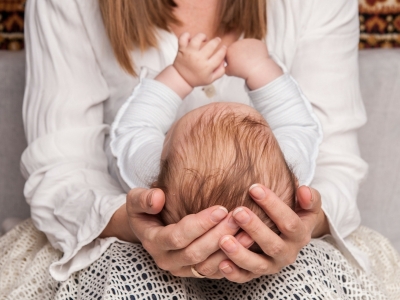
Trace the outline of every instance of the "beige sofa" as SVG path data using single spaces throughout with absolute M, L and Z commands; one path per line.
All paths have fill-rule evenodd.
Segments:
M 362 92 L 369 120 L 367 124 L 360 132 L 359 137 L 362 157 L 370 164 L 369 175 L 362 185 L 358 199 L 364 224 L 382 233 L 392 241 L 400 252 L 400 84 L 400 49 L 394 50 L 381 50 L 366 50 L 360 51 L 360 79 Z M 24 84 L 24 71 L 25 67 L 24 52 L 10 52 L 0 51 L 0 197 L 0 224 L 7 217 L 27 218 L 29 214 L 29 209 L 23 197 L 23 189 L 24 181 L 19 171 L 19 158 L 26 144 L 24 137 L 21 113 Z

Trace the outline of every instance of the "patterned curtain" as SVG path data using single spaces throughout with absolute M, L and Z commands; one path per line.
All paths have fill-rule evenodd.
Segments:
M 24 24 L 24 14 L 25 0 L 0 0 L 0 49 L 5 50 L 21 50 L 24 46 L 23 38 Z
M 400 47 L 400 0 L 359 0 L 360 36 L 359 49 L 369 48 L 387 48 Z M 0 49 L 7 50 L 18 50 L 23 49 L 24 45 L 23 39 L 24 17 L 24 9 L 26 0 L 0 0 Z M 60 1 L 71 1 L 69 0 L 57 0 Z
M 360 49 L 367 48 L 387 48 L 400 47 L 400 0 L 359 0 L 360 34 Z

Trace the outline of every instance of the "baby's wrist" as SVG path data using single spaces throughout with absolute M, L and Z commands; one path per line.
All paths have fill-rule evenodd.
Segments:
M 246 79 L 246 84 L 250 90 L 254 90 L 262 87 L 266 85 L 282 75 L 283 75 L 283 72 L 279 65 L 271 58 L 267 58 L 255 68 L 252 71 Z
M 183 99 L 189 94 L 192 92 L 193 88 L 180 74 L 173 65 L 169 65 L 171 66 L 166 67 L 160 74 L 156 76 L 155 80 L 156 80 L 164 84 L 170 88 L 175 92 Z

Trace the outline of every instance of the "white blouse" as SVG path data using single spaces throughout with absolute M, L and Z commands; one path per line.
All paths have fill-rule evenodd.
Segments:
M 72 273 L 89 265 L 99 257 L 116 238 L 97 239 L 114 213 L 125 201 L 125 195 L 121 187 L 109 174 L 107 157 L 109 128 L 119 108 L 131 94 L 139 80 L 123 72 L 114 56 L 103 23 L 97 0 L 47 0 L 31 0 L 27 2 L 26 19 L 27 73 L 23 115 L 28 146 L 22 155 L 21 168 L 27 180 L 24 191 L 35 226 L 45 233 L 52 245 L 64 253 L 62 258 L 50 266 L 50 273 L 57 280 L 65 280 Z M 312 105 L 323 127 L 323 136 L 312 186 L 321 193 L 324 211 L 329 221 L 332 234 L 343 254 L 355 257 L 362 267 L 367 267 L 367 260 L 356 247 L 345 240 L 361 223 L 356 201 L 359 183 L 366 174 L 367 164 L 360 158 L 356 130 L 365 123 L 366 118 L 358 83 L 358 0 L 268 0 L 268 32 L 266 40 L 269 51 L 285 64 L 289 73 L 293 76 Z M 141 65 L 158 72 L 173 62 L 177 49 L 177 38 L 171 33 L 159 29 L 159 47 L 150 49 L 141 54 L 138 50 L 132 53 L 138 72 Z M 237 96 L 242 94 L 243 84 L 236 78 L 225 76 L 216 90 L 217 98 L 229 101 L 244 102 Z M 186 101 L 177 117 L 202 104 L 202 101 Z M 200 87 L 191 94 L 194 99 L 207 99 Z

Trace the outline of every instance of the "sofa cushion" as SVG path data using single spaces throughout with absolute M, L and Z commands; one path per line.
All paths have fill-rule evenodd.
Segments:
M 369 175 L 361 186 L 358 201 L 362 216 L 362 223 L 380 232 L 392 240 L 396 247 L 400 252 L 400 80 L 400 49 L 373 49 L 360 51 L 360 81 L 362 94 L 368 117 L 368 123 L 360 130 L 359 139 L 362 157 L 369 163 Z
M 25 53 L 21 51 L 20 52 L 0 51 L 0 155 L 0 224 L 7 217 L 16 217 L 25 218 L 29 216 L 29 208 L 24 199 L 23 192 L 24 180 L 19 170 L 19 165 L 20 157 L 26 145 L 22 122 L 22 105 L 25 77 Z

